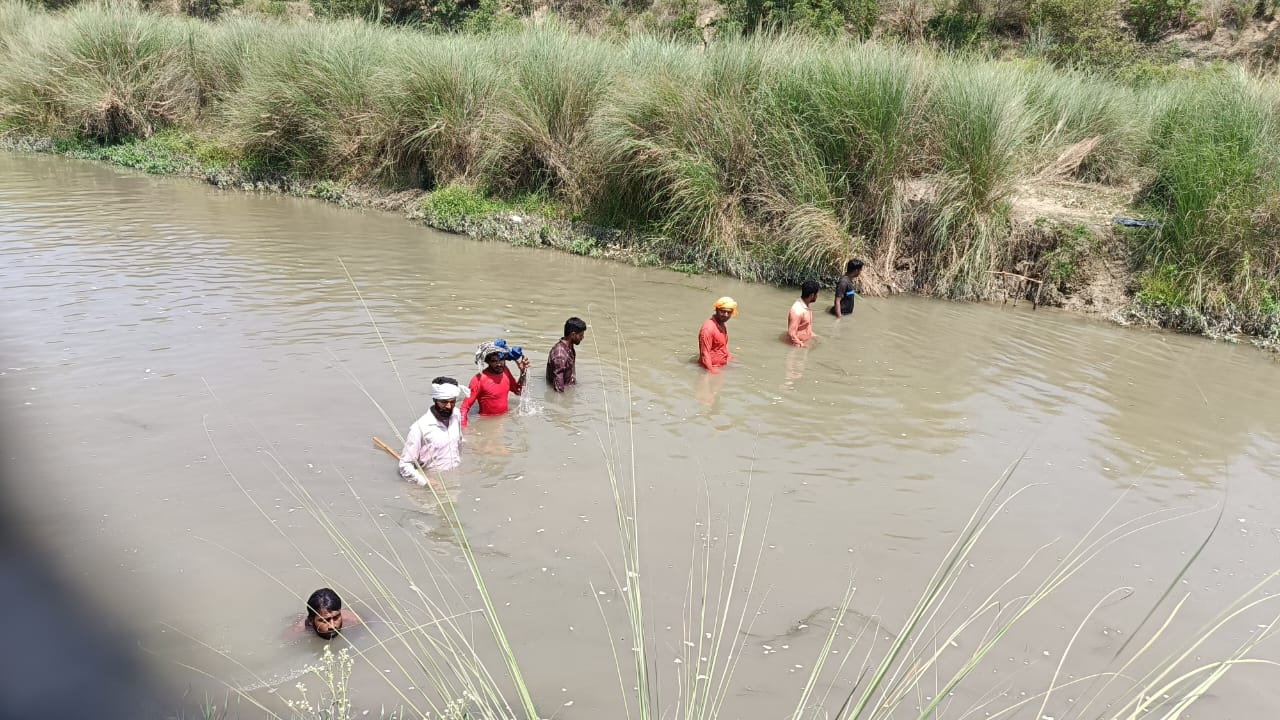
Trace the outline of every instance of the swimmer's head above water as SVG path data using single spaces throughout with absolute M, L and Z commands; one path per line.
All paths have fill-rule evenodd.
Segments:
M 320 638 L 331 639 L 337 636 L 343 625 L 342 608 L 342 601 L 334 590 L 327 588 L 321 588 L 312 593 L 307 600 L 307 617 L 305 623 L 307 628 L 314 631 Z

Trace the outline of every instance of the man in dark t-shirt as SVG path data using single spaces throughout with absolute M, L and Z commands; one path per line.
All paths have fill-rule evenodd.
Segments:
M 853 259 L 847 262 L 846 273 L 838 282 L 835 292 L 834 302 L 829 312 L 839 318 L 852 313 L 854 308 L 854 302 L 856 294 L 854 280 L 858 278 L 863 268 L 862 260 Z

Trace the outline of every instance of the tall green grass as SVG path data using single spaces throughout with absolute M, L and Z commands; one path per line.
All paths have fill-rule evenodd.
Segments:
M 1134 92 L 1121 86 L 1101 83 L 1087 74 L 1038 67 L 1018 74 L 1014 81 L 1020 86 L 1033 119 L 1030 158 L 1033 170 L 1040 173 L 1048 172 L 1087 181 L 1124 185 L 1130 183 L 1144 146 L 1144 133 L 1149 129 L 1149 119 L 1143 111 L 1148 102 L 1135 103 Z M 1083 143 L 1091 143 L 1087 154 L 1065 158 L 1067 164 L 1059 164 L 1064 152 L 1069 153 Z
M 590 149 L 590 125 L 592 117 L 606 102 L 616 75 L 616 53 L 601 41 L 583 37 L 572 38 L 556 28 L 537 27 L 515 36 L 501 36 L 489 40 L 491 52 L 501 75 L 488 125 L 490 140 L 486 153 L 491 185 L 507 192 L 546 191 L 578 209 L 585 206 L 594 181 L 594 156 Z
M 460 38 L 407 38 L 402 50 L 391 61 L 386 85 L 378 100 L 379 115 L 375 123 L 383 178 L 415 187 L 436 188 L 454 183 L 477 184 L 486 177 L 487 131 L 500 82 L 497 69 L 486 47 Z
M 749 249 L 760 233 L 751 220 L 747 196 L 761 181 L 760 145 L 753 110 L 766 64 L 758 43 L 741 40 L 714 47 L 694 63 L 686 52 L 683 63 L 642 77 L 630 78 L 598 120 L 595 146 L 610 180 L 604 205 L 625 208 L 630 221 L 676 243 L 683 260 L 748 276 Z
M 958 299 L 983 299 L 990 284 L 989 274 L 1004 267 L 1010 244 L 1010 196 L 1025 169 L 1026 147 L 1032 119 L 1023 94 L 1016 86 L 1011 88 L 1006 75 L 986 66 L 955 65 L 943 74 L 930 105 L 939 153 L 937 193 L 933 218 L 929 225 L 931 280 L 941 295 Z
M 894 266 L 904 229 L 903 184 L 918 168 L 913 163 L 924 154 L 918 111 L 930 84 L 923 57 L 869 45 L 857 53 L 831 51 L 786 64 L 768 86 L 762 107 L 764 125 L 781 125 L 775 136 L 776 145 L 766 157 L 770 175 L 799 208 L 821 208 L 826 211 L 817 229 L 785 224 L 790 254 L 803 271 L 813 274 L 839 265 L 840 258 L 856 254 L 879 257 L 882 271 Z
M 146 15 L 117 6 L 83 5 L 58 17 L 33 20 L 4 43 L 4 62 L 0 69 L 0 106 L 8 123 L 31 130 L 46 130 L 62 136 L 81 136 L 111 142 L 137 137 L 148 137 L 159 129 L 193 120 L 200 103 L 199 87 L 188 50 L 192 34 L 199 27 L 177 18 Z M 6 16 L 14 16 L 14 10 L 5 10 Z
M 0 3 L 0 58 L 6 53 L 12 43 L 23 35 L 37 19 L 43 17 L 25 3 L 13 2 Z
M 274 37 L 269 47 L 247 71 L 241 86 L 226 102 L 227 129 L 232 140 L 246 155 L 292 172 L 321 177 L 348 177 L 370 172 L 374 161 L 378 98 L 389 78 L 385 62 L 398 48 L 398 37 L 366 23 L 354 20 L 323 24 L 308 24 L 288 28 Z
M 190 50 L 192 54 L 191 63 L 202 94 L 202 104 L 220 110 L 241 88 L 250 70 L 262 66 L 267 53 L 279 37 L 289 29 L 285 24 L 268 18 L 233 17 L 218 23 L 216 31 L 193 32 Z
M 1274 89 L 1239 75 L 1170 91 L 1166 106 L 1159 113 L 1153 127 L 1155 179 L 1147 189 L 1146 199 L 1165 219 L 1160 231 L 1144 235 L 1141 247 L 1154 281 L 1165 283 L 1166 295 L 1154 299 L 1172 304 L 1184 304 L 1207 313 L 1235 313 L 1256 317 L 1265 306 L 1273 313 L 1280 304 L 1280 141 L 1280 108 Z
M 998 272 L 1024 272 L 1057 248 L 1052 238 L 1027 243 L 1013 207 L 1028 188 L 1051 196 L 1058 184 L 1098 183 L 1123 192 L 1144 189 L 1134 212 L 1164 221 L 1164 231 L 1126 246 L 1144 282 L 1144 297 L 1171 307 L 1244 319 L 1259 327 L 1280 315 L 1275 227 L 1280 198 L 1275 149 L 1280 145 L 1276 80 L 1218 72 L 1203 80 L 1180 78 L 1165 86 L 1132 88 L 1100 76 L 1037 65 L 963 59 L 872 43 L 850 45 L 791 35 L 728 36 L 703 49 L 643 35 L 612 44 L 545 24 L 478 36 L 429 34 L 350 21 L 293 23 L 246 17 L 205 24 L 113 6 L 83 6 L 55 16 L 1 0 L 0 123 L 21 132 L 122 142 L 174 126 L 227 145 L 246 162 L 304 176 L 426 190 L 458 183 L 500 197 L 534 192 L 586 221 L 630 230 L 647 251 L 666 260 L 768 282 L 834 277 L 850 255 L 871 261 L 864 279 L 870 289 L 911 289 L 959 299 L 988 299 L 1000 285 Z

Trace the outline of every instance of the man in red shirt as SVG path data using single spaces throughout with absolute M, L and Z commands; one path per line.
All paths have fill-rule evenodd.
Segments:
M 462 428 L 468 427 L 468 414 L 473 404 L 479 402 L 481 416 L 504 415 L 508 410 L 509 393 L 521 394 L 527 378 L 528 358 L 522 356 L 516 361 L 520 373 L 518 381 L 512 374 L 507 366 L 503 349 L 492 343 L 482 343 L 476 354 L 477 366 L 482 369 L 474 377 L 469 385 L 470 395 L 464 401 L 460 410 Z
M 720 373 L 719 369 L 735 359 L 729 351 L 726 323 L 738 314 L 736 302 L 730 297 L 725 296 L 717 300 L 714 306 L 714 314 L 701 327 L 698 338 L 699 346 L 699 363 L 711 373 Z

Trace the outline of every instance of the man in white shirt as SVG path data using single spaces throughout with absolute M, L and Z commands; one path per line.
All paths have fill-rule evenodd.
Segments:
M 469 391 L 459 385 L 455 379 L 448 377 L 437 377 L 431 383 L 433 404 L 429 411 L 416 421 L 409 430 L 399 464 L 400 475 L 407 480 L 421 486 L 428 484 L 427 472 L 440 472 L 458 467 L 461 462 L 460 450 L 463 440 L 461 428 L 461 417 L 457 405 L 458 401 L 468 396 Z

